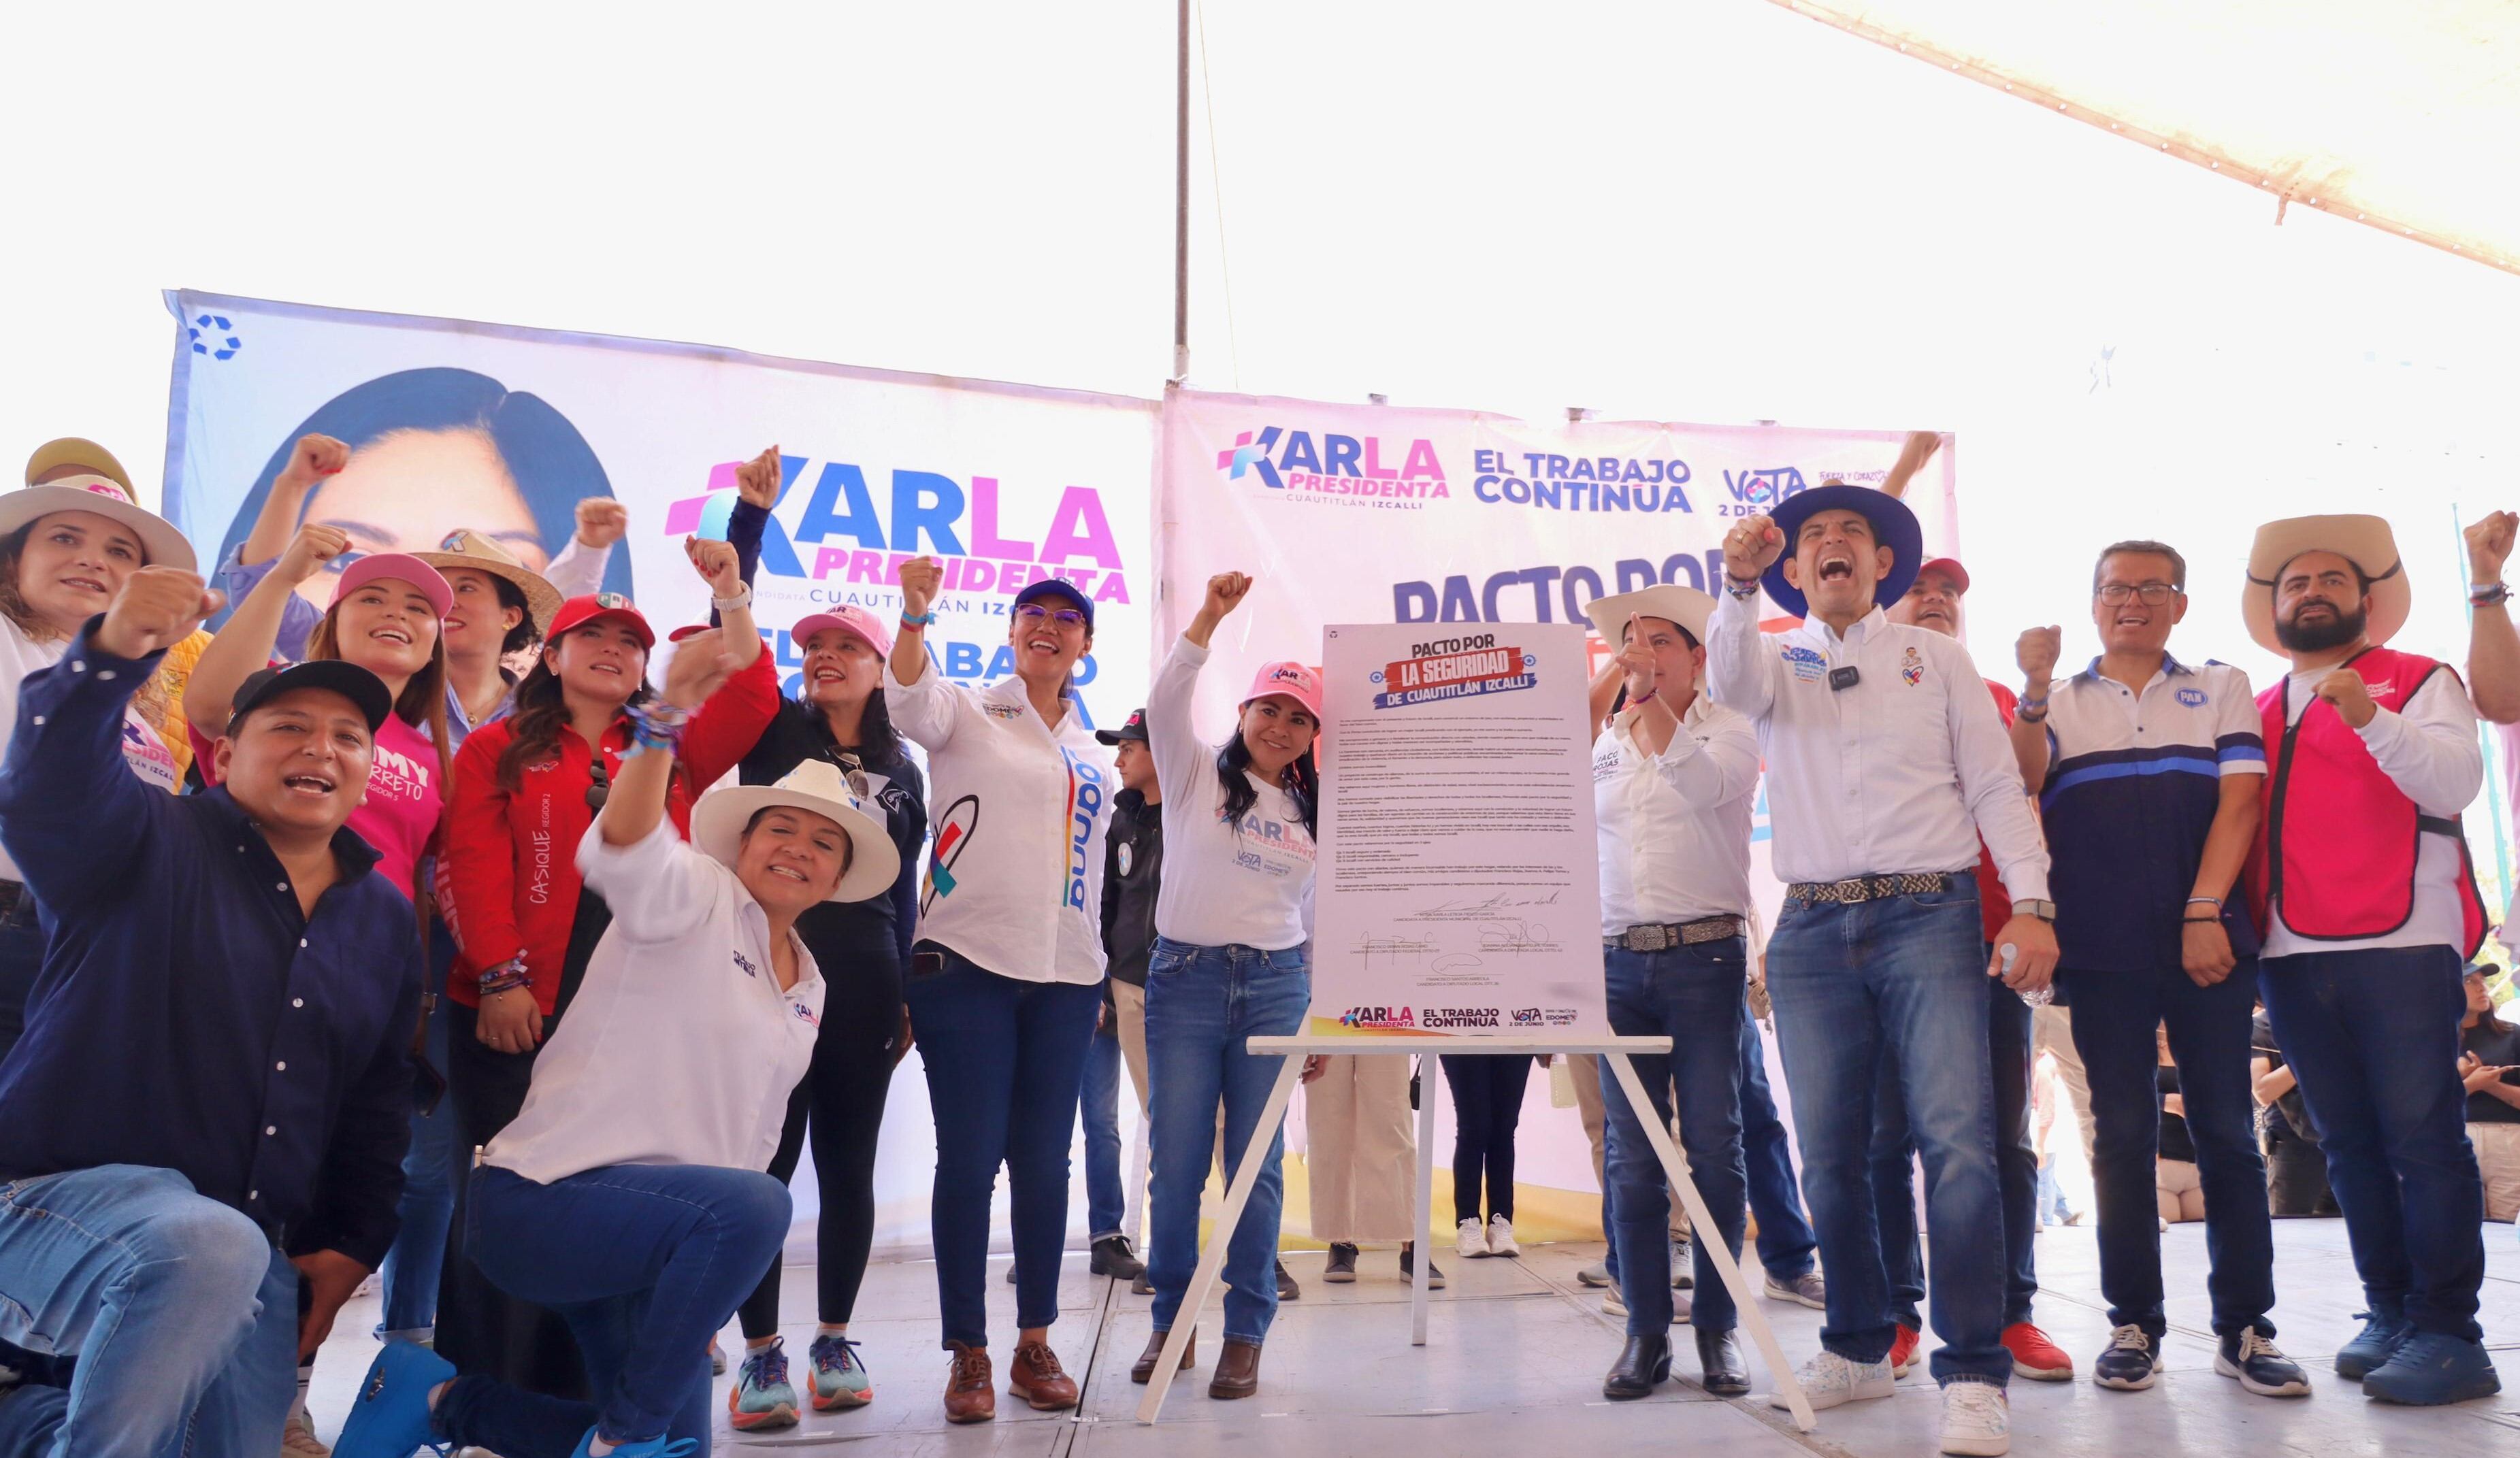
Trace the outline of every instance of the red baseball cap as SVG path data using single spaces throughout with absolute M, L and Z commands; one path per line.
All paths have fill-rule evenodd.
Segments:
M 815 635 L 827 629 L 836 628 L 864 641 L 881 656 L 888 656 L 892 648 L 892 638 L 876 615 L 861 606 L 845 605 L 830 611 L 811 614 L 799 619 L 790 629 L 790 638 L 800 653 Z
M 1918 576 L 1931 572 L 1941 572 L 1951 578 L 1958 593 L 1964 595 L 1969 591 L 1971 580 L 1965 568 L 1957 558 L 1945 556 L 1930 559 L 1922 563 L 1918 570 Z
M 652 627 L 627 596 L 611 593 L 600 593 L 567 598 L 555 616 L 546 635 L 547 640 L 554 640 L 591 621 L 601 618 L 613 618 L 631 627 L 647 649 L 652 650 L 656 639 Z
M 1266 664 L 1256 674 L 1249 690 L 1239 704 L 1244 705 L 1261 698 L 1278 695 L 1292 697 L 1306 709 L 1318 724 L 1322 718 L 1322 686 L 1320 675 L 1315 669 L 1296 661 L 1287 660 Z

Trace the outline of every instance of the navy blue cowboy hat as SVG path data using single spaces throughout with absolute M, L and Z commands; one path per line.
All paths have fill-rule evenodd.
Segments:
M 1903 596 L 1920 570 L 1923 558 L 1921 525 L 1902 501 L 1876 489 L 1843 484 L 1826 484 L 1788 496 L 1771 514 L 1783 537 L 1786 552 L 1762 576 L 1767 596 L 1797 618 L 1809 615 L 1806 595 L 1785 581 L 1784 564 L 1795 556 L 1800 527 L 1812 516 L 1825 510 L 1846 509 L 1861 513 L 1872 526 L 1878 544 L 1894 551 L 1894 562 L 1890 573 L 1876 584 L 1874 603 L 1885 608 Z

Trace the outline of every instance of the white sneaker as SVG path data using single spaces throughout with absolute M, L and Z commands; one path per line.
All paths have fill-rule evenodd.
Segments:
M 303 1408 L 292 1410 L 284 1431 L 280 1451 L 284 1458 L 329 1458 L 333 1450 L 317 1436 L 311 1425 L 311 1418 Z
M 1515 1240 L 1510 1219 L 1503 1216 L 1493 1216 L 1488 1231 L 1488 1254 L 1499 1257 L 1511 1257 L 1518 1258 L 1521 1252 Z
M 1814 1410 L 1822 1410 L 1853 1401 L 1891 1397 L 1895 1392 L 1895 1381 L 1888 1362 L 1856 1363 L 1824 1348 L 1797 1371 L 1796 1377 Z M 1791 1404 L 1781 1392 L 1770 1395 L 1771 1406 L 1788 1410 Z
M 1462 1219 L 1460 1223 L 1457 1240 L 1457 1254 L 1462 1259 L 1484 1259 L 1493 1254 L 1488 1243 L 1487 1227 L 1474 1217 Z
M 1601 1300 L 1601 1308 L 1605 1313 L 1624 1318 L 1629 1314 L 1629 1308 L 1619 1288 L 1614 1285 L 1606 1289 Z
M 1943 1409 L 1939 1449 L 1943 1454 L 1962 1455 L 1966 1458 L 2002 1458 L 2009 1449 L 2008 1400 L 2004 1390 L 1985 1382 L 1954 1381 L 1942 1388 Z

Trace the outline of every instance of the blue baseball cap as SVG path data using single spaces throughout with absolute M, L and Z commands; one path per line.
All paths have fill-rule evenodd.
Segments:
M 1770 514 L 1784 538 L 1785 552 L 1762 575 L 1766 596 L 1796 617 L 1808 616 L 1807 596 L 1785 580 L 1783 566 L 1794 557 L 1800 528 L 1809 518 L 1823 511 L 1843 509 L 1858 512 L 1871 524 L 1878 544 L 1894 551 L 1894 562 L 1890 573 L 1876 584 L 1874 603 L 1885 608 L 1903 597 L 1923 565 L 1921 525 L 1901 500 L 1873 488 L 1837 483 L 1807 489 L 1788 497 Z
M 1019 606 L 1051 597 L 1058 598 L 1082 613 L 1089 635 L 1094 631 L 1094 608 L 1092 603 L 1075 584 L 1059 578 L 1047 578 L 1027 585 L 1014 596 L 1014 605 Z

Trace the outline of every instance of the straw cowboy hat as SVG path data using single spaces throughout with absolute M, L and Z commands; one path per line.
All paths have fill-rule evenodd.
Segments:
M 442 572 L 450 568 L 472 568 L 504 580 L 518 588 L 525 600 L 528 619 L 538 639 L 545 637 L 563 600 L 559 591 L 492 539 L 472 530 L 460 530 L 446 536 L 437 551 L 409 554 Z
M 2250 552 L 2242 606 L 2245 623 L 2254 641 L 2272 653 L 2286 654 L 2275 634 L 2274 602 L 2276 582 L 2284 566 L 2305 552 L 2322 551 L 2341 554 L 2356 565 L 2368 583 L 2369 607 L 2365 635 L 2371 645 L 2383 644 L 2405 625 L 2411 607 L 2411 591 L 2388 521 L 2372 514 L 2296 516 L 2260 526 Z
M 71 510 L 91 511 L 120 523 L 140 538 L 149 564 L 198 571 L 198 559 L 190 543 L 168 520 L 138 506 L 127 472 L 110 452 L 88 440 L 68 437 L 50 441 L 36 450 L 27 463 L 22 489 L 0 494 L 0 536 L 13 532 L 47 514 Z M 65 465 L 84 467 L 83 473 L 59 478 L 42 485 L 33 484 L 35 478 Z
M 827 902 L 867 901 L 888 890 L 899 874 L 901 855 L 888 834 L 882 813 L 855 794 L 838 768 L 825 759 L 806 760 L 775 784 L 733 786 L 704 795 L 693 810 L 691 841 L 696 848 L 733 869 L 739 859 L 743 831 L 758 812 L 775 807 L 791 807 L 831 819 L 846 830 L 853 848 L 849 866 Z

